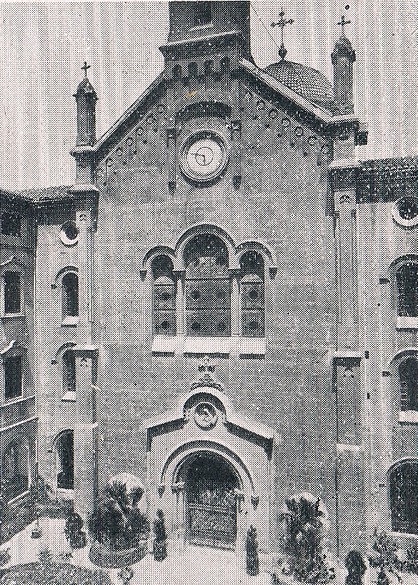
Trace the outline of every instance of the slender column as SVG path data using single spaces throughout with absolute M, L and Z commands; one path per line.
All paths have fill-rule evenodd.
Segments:
M 239 336 L 241 327 L 240 326 L 240 307 L 239 286 L 239 282 L 240 270 L 235 268 L 229 270 L 231 278 L 231 336 Z
M 173 534 L 179 545 L 182 546 L 184 542 L 185 534 L 184 511 L 184 489 L 185 485 L 184 482 L 179 482 L 172 485 L 171 488 L 175 498 L 175 503 L 173 523 Z
M 174 273 L 176 277 L 176 330 L 177 336 L 184 336 L 185 334 L 185 271 L 183 270 L 175 270 Z

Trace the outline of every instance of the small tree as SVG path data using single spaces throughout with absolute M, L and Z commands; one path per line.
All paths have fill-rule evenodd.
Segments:
M 404 565 L 405 570 L 418 575 L 418 544 L 412 544 L 407 550 L 407 558 Z
M 82 530 L 84 523 L 80 515 L 75 512 L 73 512 L 68 515 L 65 523 L 64 532 L 67 539 L 72 549 L 76 549 L 83 548 L 86 544 L 86 533 Z
M 154 532 L 155 536 L 153 549 L 154 557 L 155 561 L 160 561 L 164 560 L 167 556 L 167 547 L 166 542 L 167 538 L 163 511 L 160 508 L 156 513 L 156 518 L 154 521 Z
M 326 583 L 334 577 L 334 573 L 328 566 L 326 562 L 326 555 L 323 548 L 323 542 L 327 526 L 326 515 L 325 511 L 321 505 L 321 500 L 307 493 L 303 493 L 286 500 L 286 510 L 281 517 L 285 524 L 284 551 L 287 555 L 289 564 L 289 572 L 294 575 L 296 579 L 309 583 Z
M 371 566 L 378 569 L 377 581 L 378 585 L 388 585 L 390 582 L 387 573 L 392 573 L 401 582 L 401 578 L 397 571 L 401 564 L 397 556 L 398 544 L 383 531 L 382 530 L 379 534 L 375 528 L 374 535 L 375 539 L 372 548 L 372 554 L 369 559 Z
M 355 550 L 351 550 L 348 554 L 345 560 L 345 564 L 348 571 L 348 574 L 345 581 L 346 585 L 362 585 L 363 581 L 363 577 L 366 570 L 366 565 L 363 558 L 362 554 Z
M 247 532 L 246 545 L 246 561 L 247 573 L 252 576 L 258 575 L 259 571 L 259 561 L 258 548 L 257 533 L 256 528 L 251 525 Z

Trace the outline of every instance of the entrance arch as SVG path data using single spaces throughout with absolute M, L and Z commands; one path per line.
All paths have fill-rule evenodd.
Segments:
M 228 461 L 220 455 L 206 451 L 201 451 L 188 456 L 183 462 L 178 472 L 178 477 L 184 484 L 185 540 L 191 544 L 224 548 L 234 549 L 237 536 L 237 494 L 241 487 L 241 481 L 236 471 Z

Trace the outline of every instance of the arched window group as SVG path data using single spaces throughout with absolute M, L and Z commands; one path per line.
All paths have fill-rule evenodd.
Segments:
M 398 465 L 391 471 L 389 476 L 392 528 L 394 531 L 413 534 L 418 534 L 418 461 L 405 461 Z
M 265 304 L 264 279 L 265 268 L 263 256 L 257 250 L 250 250 L 243 253 L 239 260 L 239 266 L 232 269 L 227 246 L 221 238 L 213 234 L 201 234 L 191 238 L 185 246 L 182 257 L 182 270 L 174 271 L 173 260 L 168 256 L 163 254 L 154 258 L 151 264 L 153 280 L 153 327 L 155 335 L 177 335 L 179 314 L 184 321 L 184 331 L 187 336 L 204 337 L 227 337 L 233 335 L 232 324 L 239 323 L 236 334 L 246 337 L 263 337 L 265 333 Z M 178 301 L 178 286 L 184 293 L 180 308 Z M 237 295 L 234 302 L 233 289 Z
M 74 489 L 74 433 L 71 429 L 62 433 L 57 440 L 56 444 L 57 466 L 56 482 L 57 488 L 66 489 Z

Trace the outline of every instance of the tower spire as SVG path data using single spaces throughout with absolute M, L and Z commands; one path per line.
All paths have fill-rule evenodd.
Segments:
M 335 114 L 350 114 L 354 112 L 353 81 L 353 64 L 356 59 L 356 55 L 350 41 L 345 34 L 345 26 L 351 24 L 351 20 L 346 20 L 344 13 L 337 25 L 341 27 L 341 35 L 337 41 L 331 56 L 334 72 Z
M 279 55 L 283 61 L 287 55 L 287 51 L 284 45 L 284 27 L 289 24 L 294 24 L 294 19 L 284 19 L 285 14 L 283 6 L 279 14 L 280 19 L 276 22 L 271 22 L 271 27 L 274 28 L 278 25 L 280 27 L 281 39 L 281 44 L 279 50 Z

